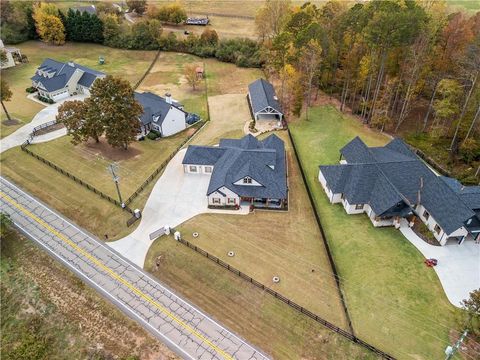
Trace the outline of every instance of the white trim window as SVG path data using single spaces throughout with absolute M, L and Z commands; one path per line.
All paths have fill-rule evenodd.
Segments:
M 364 208 L 364 204 L 356 204 L 355 207 L 356 210 L 360 210 Z
M 190 165 L 189 167 L 189 171 L 191 172 L 195 172 L 196 174 L 197 170 L 197 166 L 193 165 Z
M 423 215 L 424 218 L 428 221 L 428 220 L 430 216 L 429 212 L 426 210 L 424 210 Z
M 234 198 L 228 198 L 227 202 L 228 202 L 229 205 L 235 205 L 236 203 L 236 199 Z
M 204 172 L 207 173 L 212 173 L 212 166 L 205 166 L 204 168 Z
M 221 199 L 219 198 L 212 198 L 212 203 L 215 204 L 221 204 Z
M 246 184 L 252 184 L 252 178 L 247 176 L 248 177 L 244 177 L 243 179 L 243 183 Z

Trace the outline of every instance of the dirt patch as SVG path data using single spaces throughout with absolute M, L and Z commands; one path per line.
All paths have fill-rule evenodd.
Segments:
M 116 161 L 126 160 L 137 157 L 142 154 L 142 151 L 138 149 L 137 144 L 133 142 L 126 151 L 122 148 L 114 148 L 107 143 L 106 139 L 102 137 L 99 143 L 97 143 L 93 140 L 89 140 L 86 144 L 81 144 L 76 147 L 81 150 L 79 152 L 82 157 L 86 159 L 97 158 L 102 158 L 107 160 Z
M 11 118 L 13 119 L 7 119 L 2 121 L 2 124 L 6 126 L 11 126 L 18 125 L 22 123 L 20 120 L 15 119 Z

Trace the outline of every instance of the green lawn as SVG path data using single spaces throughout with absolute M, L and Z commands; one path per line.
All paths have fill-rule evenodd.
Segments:
M 331 205 L 318 181 L 318 165 L 323 164 L 336 164 L 339 159 L 339 149 L 358 134 L 368 145 L 377 146 L 387 143 L 388 138 L 365 127 L 352 118 L 344 116 L 331 106 L 311 108 L 310 121 L 302 120 L 291 123 L 290 128 L 298 149 L 301 162 L 306 172 L 307 182 L 313 194 L 316 205 L 340 275 L 343 279 L 343 287 L 355 330 L 359 336 L 399 358 L 429 359 L 442 357 L 444 349 L 449 342 L 449 330 L 455 327 L 455 316 L 459 311 L 449 303 L 434 271 L 423 264 L 423 257 L 417 249 L 407 241 L 399 231 L 392 228 L 375 228 L 365 215 L 347 215 L 341 205 Z
M 348 341 L 298 312 L 242 279 L 222 268 L 169 237 L 162 237 L 154 242 L 147 256 L 145 268 L 164 283 L 186 298 L 246 340 L 260 348 L 274 359 L 294 359 L 311 360 L 376 359 L 372 353 Z M 155 266 L 158 259 L 160 266 Z
M 221 214 L 201 214 L 187 221 L 178 228 L 185 238 L 195 244 L 266 285 L 270 286 L 278 292 L 340 327 L 347 329 L 345 317 L 319 228 L 316 223 L 299 169 L 294 157 L 286 132 L 276 133 L 285 141 L 287 152 L 289 195 L 289 212 L 259 211 L 249 215 Z M 277 285 L 272 282 L 272 276 L 279 276 L 281 280 Z M 227 253 L 234 250 L 236 256 L 229 258 Z M 201 235 L 194 239 L 191 234 L 197 232 Z
M 55 164 L 112 197 L 117 198 L 117 192 L 108 169 L 109 165 L 114 161 L 118 166 L 117 174 L 120 178 L 120 189 L 124 200 L 134 193 L 143 182 L 147 178 L 163 163 L 188 136 L 194 132 L 199 125 L 195 126 L 173 136 L 164 138 L 157 141 L 146 139 L 142 141 L 132 143 L 127 151 L 110 147 L 102 137 L 99 145 L 92 141 L 85 144 L 73 145 L 67 136 L 51 141 L 29 146 L 31 151 L 49 160 Z M 42 163 L 38 161 L 39 166 L 47 166 Z
M 15 46 L 19 48 L 23 54 L 28 57 L 29 63 L 1 71 L 2 78 L 6 80 L 10 86 L 13 93 L 12 100 L 5 104 L 12 117 L 21 121 L 16 125 L 6 125 L 2 122 L 7 118 L 2 108 L 1 111 L 1 137 L 7 136 L 25 123 L 30 122 L 35 114 L 42 109 L 42 105 L 26 98 L 25 89 L 31 85 L 31 78 L 34 74 L 36 69 L 44 59 L 49 57 L 61 61 L 66 61 L 70 60 L 106 73 L 124 78 L 135 84 L 145 72 L 155 55 L 155 51 L 135 51 L 116 49 L 94 44 L 68 43 L 63 46 L 56 46 L 48 45 L 39 41 L 29 41 Z M 106 65 L 98 65 L 98 58 L 102 54 L 106 59 Z

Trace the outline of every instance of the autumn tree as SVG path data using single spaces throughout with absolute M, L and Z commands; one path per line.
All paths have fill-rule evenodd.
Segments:
M 200 40 L 203 44 L 208 45 L 215 46 L 218 44 L 219 38 L 217 33 L 214 29 L 210 29 L 206 28 L 202 33 L 200 37 Z
M 6 108 L 4 102 L 9 101 L 10 101 L 12 96 L 12 92 L 7 82 L 2 78 L 0 80 L 1 85 L 0 92 L 0 101 L 3 109 L 7 117 L 10 122 L 12 120 L 9 113 Z
M 262 41 L 266 40 L 278 35 L 281 31 L 282 27 L 290 14 L 291 4 L 291 0 L 266 0 L 264 4 L 257 12 L 255 19 L 255 25 L 257 34 Z
M 41 40 L 47 43 L 58 45 L 63 45 L 65 42 L 65 28 L 59 17 L 59 12 L 57 7 L 52 3 L 43 3 L 34 4 L 33 13 L 33 17 L 35 21 L 36 30 Z
M 476 336 L 480 336 L 480 289 L 476 289 L 469 293 L 469 298 L 462 301 L 462 306 L 466 313 L 466 319 L 467 327 L 470 332 L 471 333 Z
M 56 118 L 57 122 L 62 123 L 66 128 L 68 133 L 71 137 L 71 142 L 75 145 L 89 140 L 90 138 L 98 142 L 104 131 L 104 125 L 101 120 L 101 119 L 96 116 L 96 105 L 94 101 L 89 98 L 85 100 L 85 102 L 76 100 L 74 101 L 66 101 L 60 106 Z
M 449 121 L 452 121 L 455 115 L 458 115 L 460 108 L 458 100 L 459 100 L 462 93 L 461 85 L 456 80 L 448 79 L 444 79 L 439 83 L 437 93 L 440 97 L 435 101 L 433 106 L 435 114 L 434 123 L 432 126 L 434 136 L 437 137 L 445 134 Z
M 138 14 L 141 15 L 146 11 L 147 7 L 147 1 L 145 0 L 126 0 L 126 3 L 130 11 L 134 11 Z
M 102 123 L 105 130 L 105 136 L 109 144 L 114 147 L 122 147 L 127 150 L 129 144 L 135 140 L 140 128 L 139 116 L 143 113 L 143 107 L 134 99 L 134 91 L 129 82 L 125 80 L 108 75 L 105 78 L 95 81 L 91 89 L 91 97 L 88 99 L 92 106 L 89 116 L 94 116 Z
M 193 90 L 196 90 L 197 85 L 200 84 L 201 80 L 197 74 L 195 65 L 191 64 L 192 65 L 186 65 L 184 68 L 184 75 L 189 85 L 192 86 Z

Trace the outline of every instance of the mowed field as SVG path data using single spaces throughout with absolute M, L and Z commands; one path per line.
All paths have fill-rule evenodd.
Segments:
M 337 268 L 342 279 L 342 285 L 353 324 L 358 336 L 401 359 L 423 359 L 442 358 L 444 349 L 449 343 L 449 336 L 456 339 L 459 334 L 454 330 L 457 325 L 454 318 L 461 312 L 448 302 L 438 278 L 433 270 L 423 264 L 424 257 L 395 228 L 375 228 L 365 215 L 347 215 L 342 206 L 330 204 L 318 180 L 318 165 L 323 164 L 338 164 L 339 149 L 358 134 L 369 146 L 379 146 L 388 142 L 388 138 L 365 127 L 351 117 L 344 116 L 331 106 L 311 108 L 309 121 L 303 119 L 290 123 L 290 128 L 298 149 L 301 162 L 306 172 L 307 182 L 313 194 Z
M 287 212 L 258 210 L 245 216 L 237 215 L 204 214 L 196 216 L 178 227 L 184 238 L 243 272 L 338 326 L 347 330 L 345 318 L 320 231 L 316 223 L 299 169 L 294 157 L 286 132 L 278 132 L 277 135 L 286 143 L 287 153 L 289 197 L 289 208 Z M 277 285 L 272 282 L 272 276 L 278 276 L 281 280 Z M 234 250 L 236 256 L 229 258 L 227 253 Z M 193 231 L 200 234 L 198 238 L 192 238 Z
M 29 62 L 1 71 L 2 78 L 8 83 L 13 93 L 12 100 L 4 103 L 12 117 L 20 121 L 10 126 L 5 124 L 6 114 L 1 109 L 1 137 L 5 137 L 26 123 L 30 122 L 37 112 L 44 107 L 40 104 L 28 99 L 25 89 L 31 86 L 31 78 L 35 73 L 36 68 L 42 63 L 45 58 L 52 58 L 59 61 L 73 61 L 106 73 L 124 78 L 134 84 L 141 78 L 155 56 L 155 51 L 135 51 L 115 49 L 95 44 L 68 43 L 61 47 L 48 45 L 39 41 L 29 41 L 15 46 L 28 58 Z M 99 56 L 104 56 L 107 64 L 101 65 L 97 64 Z

